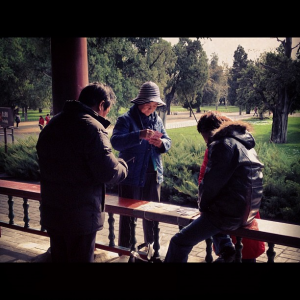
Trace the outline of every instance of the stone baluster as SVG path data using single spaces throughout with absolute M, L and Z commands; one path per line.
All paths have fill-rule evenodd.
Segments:
M 235 248 L 236 252 L 235 257 L 235 262 L 240 263 L 242 262 L 242 248 L 243 250 L 242 238 L 237 236 L 236 237 L 236 241 Z
M 114 229 L 114 222 L 115 224 L 114 214 L 112 213 L 108 213 L 109 217 L 108 219 L 109 229 L 109 236 L 108 234 L 109 242 L 109 246 L 114 247 L 115 245 L 115 241 L 114 243 L 115 238 Z
M 205 260 L 207 263 L 211 263 L 213 261 L 212 250 L 212 237 L 209 237 L 211 238 L 206 239 L 206 253 Z
M 272 243 L 268 243 L 268 250 L 266 252 L 268 259 L 267 263 L 274 263 L 274 260 L 276 253 L 274 250 L 274 244 Z
M 130 224 L 129 222 L 130 228 L 130 239 L 131 251 L 135 251 L 137 250 L 136 248 L 136 244 L 137 242 L 135 232 L 137 224 L 137 219 L 134 217 L 130 217 Z
M 9 212 L 8 216 L 9 218 L 9 224 L 12 225 L 14 224 L 14 214 L 13 209 L 14 201 L 12 196 L 8 196 L 8 200 Z
M 29 212 L 29 205 L 28 200 L 27 198 L 23 198 L 23 202 L 24 216 L 23 220 L 24 222 L 24 228 L 29 228 L 29 222 L 30 220 L 28 210 Z
M 136 241 L 135 231 L 137 223 L 137 221 L 135 217 L 130 217 L 130 223 L 129 221 L 130 231 L 130 243 L 131 247 L 130 251 L 136 251 L 136 247 L 137 239 Z M 129 262 L 134 262 L 134 257 L 130 255 Z
M 160 229 L 159 226 L 159 222 L 155 221 L 153 221 L 153 227 L 154 239 L 153 250 L 154 248 L 154 253 L 153 257 L 156 258 L 160 257 L 159 256 L 159 251 L 160 247 L 159 240 L 159 233 Z

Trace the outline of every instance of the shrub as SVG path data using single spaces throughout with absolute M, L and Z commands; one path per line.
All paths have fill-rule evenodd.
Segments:
M 167 201 L 174 204 L 178 204 L 186 206 L 197 207 L 198 181 L 198 177 L 201 163 L 203 159 L 206 146 L 204 142 L 200 143 L 193 140 L 187 139 L 183 136 L 179 136 L 176 140 L 172 140 L 172 146 L 168 153 L 163 155 L 164 179 L 161 190 L 161 197 L 162 201 Z
M 261 161 L 264 163 L 264 188 L 260 213 L 262 218 L 291 223 L 300 224 L 300 160 L 299 156 L 287 156 L 283 149 L 274 144 L 265 143 L 257 143 L 256 148 Z M 172 139 L 172 146 L 169 152 L 163 155 L 164 179 L 161 190 L 161 198 L 163 202 L 169 202 L 173 204 L 191 207 L 197 207 L 198 183 L 199 170 L 201 165 L 206 147 L 203 139 L 196 140 L 187 138 L 183 135 L 180 135 L 176 138 Z M 37 160 L 36 148 L 37 136 L 29 136 L 28 138 L 8 145 L 8 152 L 4 153 L 4 147 L 0 147 L 0 170 L 13 177 L 28 180 L 39 180 L 39 168 Z M 111 192 L 117 192 L 117 185 L 110 185 L 106 188 Z M 113 153 L 118 157 L 118 152 L 113 149 Z
M 258 144 L 257 151 L 261 160 L 264 164 L 264 187 L 261 207 L 260 210 L 261 217 L 265 219 L 274 219 L 278 221 L 283 221 L 291 223 L 300 224 L 300 158 L 297 156 L 287 156 L 285 152 L 274 145 L 275 144 L 264 143 L 262 144 Z
M 28 180 L 39 180 L 39 168 L 37 158 L 36 148 L 35 148 L 37 141 L 37 136 L 31 135 L 27 138 L 21 139 L 16 143 L 8 145 L 6 154 L 2 146 L 1 151 L 0 170 L 4 172 L 8 175 L 17 178 Z

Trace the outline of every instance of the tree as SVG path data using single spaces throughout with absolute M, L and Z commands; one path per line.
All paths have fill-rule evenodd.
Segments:
M 164 91 L 167 108 L 167 114 L 170 115 L 170 106 L 176 92 L 179 100 L 183 106 L 185 102 L 192 104 L 196 97 L 197 93 L 201 91 L 208 78 L 208 69 L 206 53 L 204 51 L 201 44 L 198 40 L 193 41 L 187 38 L 179 38 L 179 43 L 173 46 L 173 50 L 177 57 L 176 63 L 174 67 L 170 72 L 170 79 Z
M 241 113 L 241 103 L 238 103 L 237 94 L 237 89 L 239 88 L 239 84 L 238 81 L 241 75 L 241 71 L 245 68 L 246 68 L 249 62 L 248 60 L 248 56 L 243 47 L 239 45 L 234 53 L 234 59 L 233 66 L 230 70 L 229 72 L 228 83 L 229 86 L 228 91 L 228 100 L 231 105 L 236 105 L 240 106 L 240 115 Z
M 271 75 L 269 78 L 271 77 L 276 79 L 277 87 L 277 100 L 270 108 L 273 113 L 272 131 L 270 140 L 275 143 L 287 143 L 287 136 L 288 114 L 293 112 L 293 108 L 298 107 L 299 109 L 300 99 L 299 89 L 297 90 L 300 80 L 300 64 L 299 60 L 294 61 L 291 59 L 292 45 L 292 38 L 286 36 L 286 39 L 281 41 L 278 39 L 283 47 L 283 51 L 276 56 L 270 53 L 266 58 L 266 64 L 262 63 L 261 64 L 265 69 L 267 73 Z M 298 45 L 295 47 L 299 47 L 299 43 Z
M 216 105 L 216 109 L 217 111 L 221 98 L 225 105 L 225 97 L 226 93 L 225 89 L 227 80 L 223 71 L 222 67 L 218 65 L 218 56 L 215 52 L 214 54 L 213 52 L 209 67 L 209 78 L 203 89 L 203 97 L 202 102 L 210 106 L 212 104 Z M 199 108 L 198 113 L 200 110 Z
M 270 110 L 273 114 L 272 131 L 270 141 L 276 143 L 287 143 L 287 136 L 288 114 L 300 108 L 300 90 L 299 86 L 300 78 L 300 67 L 299 54 L 295 60 L 291 59 L 292 43 L 292 38 L 287 38 L 281 41 L 281 45 L 277 48 L 277 53 L 270 52 L 264 53 L 256 64 L 251 64 L 239 74 L 239 86 L 240 84 L 239 99 L 244 98 L 244 101 L 249 101 L 253 105 L 257 105 L 261 111 Z M 294 47 L 298 47 L 298 54 L 299 52 L 299 44 Z
M 110 118 L 112 123 L 117 116 L 120 108 L 127 108 L 132 104 L 130 100 L 136 97 L 141 85 L 146 81 L 152 80 L 157 83 L 161 91 L 161 95 L 163 95 L 163 88 L 166 84 L 169 78 L 168 69 L 173 68 L 175 63 L 176 57 L 172 50 L 171 44 L 161 38 L 113 37 L 100 37 L 98 38 L 88 38 L 89 77 L 91 81 L 102 81 L 110 85 L 114 90 L 118 100 L 111 111 Z
M 26 112 L 28 107 L 35 109 L 44 107 L 45 105 L 50 106 L 52 96 L 51 93 L 51 72 L 50 49 L 50 38 L 17 38 L 0 38 L 0 83 L 1 87 L 0 94 L 0 102 L 1 106 L 9 106 L 17 109 L 21 108 L 26 120 Z

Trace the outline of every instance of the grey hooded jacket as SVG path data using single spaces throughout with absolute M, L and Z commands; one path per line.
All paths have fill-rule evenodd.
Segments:
M 208 144 L 208 161 L 203 180 L 199 186 L 198 199 L 199 210 L 203 214 L 207 214 L 214 225 L 222 230 L 234 230 L 242 226 L 248 225 L 254 218 L 260 206 L 263 189 L 263 175 L 262 170 L 264 166 L 260 161 L 254 148 L 255 144 L 254 138 L 247 130 L 247 125 L 243 122 L 238 121 L 234 122 L 226 122 L 217 129 L 214 133 Z

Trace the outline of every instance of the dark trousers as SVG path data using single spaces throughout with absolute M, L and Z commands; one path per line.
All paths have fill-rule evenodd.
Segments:
M 133 199 L 149 201 L 160 202 L 160 195 L 161 185 L 157 183 L 156 178 L 156 172 L 151 173 L 147 173 L 146 183 L 144 187 L 140 187 L 124 185 L 119 185 L 119 196 L 121 197 Z M 124 247 L 130 248 L 130 217 L 120 215 L 119 224 L 119 232 L 118 245 Z M 152 244 L 154 241 L 154 237 L 153 228 L 155 222 L 143 219 L 144 242 Z
M 51 230 L 47 230 L 50 237 L 51 257 L 53 262 L 94 262 L 94 254 L 96 235 L 97 231 L 90 234 L 84 235 L 63 235 L 59 233 L 55 232 Z

